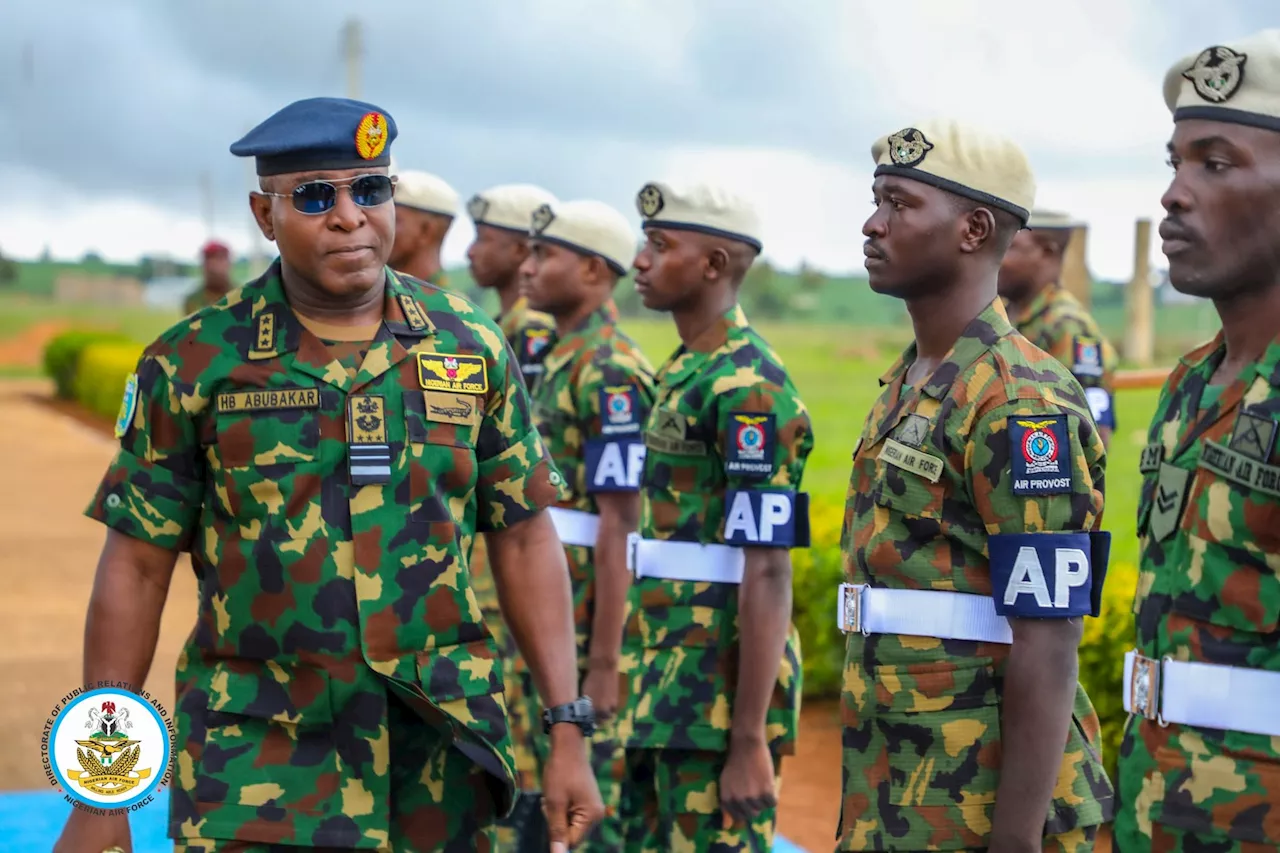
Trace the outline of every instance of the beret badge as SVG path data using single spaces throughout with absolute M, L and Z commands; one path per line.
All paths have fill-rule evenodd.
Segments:
M 1228 100 L 1237 92 L 1244 80 L 1244 70 L 1247 56 L 1224 46 L 1214 46 L 1201 51 L 1192 66 L 1183 72 L 1182 76 L 1192 82 L 1195 92 L 1204 100 L 1213 103 L 1222 103 Z
M 664 206 L 664 199 L 660 188 L 653 184 L 648 184 L 640 190 L 637 196 L 637 206 L 640 213 L 647 218 L 651 218 L 661 211 Z
M 357 127 L 355 141 L 357 152 L 361 158 L 368 160 L 374 159 L 380 156 L 386 147 L 388 138 L 387 126 L 385 117 L 376 112 L 370 112 L 363 116 Z
M 915 128 L 908 127 L 890 136 L 888 140 L 890 158 L 896 166 L 910 167 L 915 166 L 924 160 L 927 153 L 935 147 L 925 137 L 921 131 Z
M 541 235 L 556 217 L 554 213 L 549 205 L 543 204 L 534 211 L 532 215 L 532 230 L 535 235 Z
M 480 195 L 475 195 L 467 202 L 467 210 L 470 217 L 477 222 L 482 222 L 489 208 L 489 202 Z

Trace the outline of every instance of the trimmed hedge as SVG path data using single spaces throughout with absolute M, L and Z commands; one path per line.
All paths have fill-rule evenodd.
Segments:
M 89 410 L 101 416 L 115 420 L 119 413 L 127 378 L 135 369 L 145 346 L 134 342 L 116 342 L 104 341 L 90 344 L 83 349 L 79 358 L 79 365 L 72 383 L 74 398 Z
M 81 356 L 85 348 L 93 344 L 103 342 L 120 343 L 133 343 L 133 339 L 119 332 L 99 329 L 80 328 L 67 331 L 55 336 L 46 346 L 43 356 L 44 372 L 54 380 L 56 391 L 56 396 L 62 399 L 75 399 L 73 386 L 77 373 Z

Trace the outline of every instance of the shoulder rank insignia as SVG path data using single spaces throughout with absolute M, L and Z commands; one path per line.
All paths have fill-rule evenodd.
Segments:
M 387 143 L 386 119 L 379 113 L 371 112 L 363 116 L 357 128 L 355 141 L 357 152 L 361 158 L 368 160 L 374 159 L 381 155 Z
M 541 235 L 556 217 L 549 204 L 543 204 L 534 211 L 532 215 L 532 233 L 535 235 Z
M 472 394 L 485 394 L 488 390 L 487 372 L 484 358 L 476 355 L 438 353 L 418 353 L 418 368 L 420 383 L 424 390 L 433 390 Z
M 888 141 L 890 158 L 895 165 L 909 167 L 915 166 L 924 160 L 927 153 L 935 147 L 925 137 L 921 131 L 915 128 L 908 127 L 890 136 Z
M 271 310 L 265 310 L 257 316 L 252 347 L 249 354 L 250 360 L 270 358 L 277 354 L 275 313 Z
M 1192 82 L 1195 92 L 1204 100 L 1213 103 L 1222 103 L 1228 100 L 1236 93 L 1243 82 L 1247 55 L 1238 53 L 1226 46 L 1214 46 L 1201 51 L 1193 65 L 1182 73 L 1183 77 Z
M 138 392 L 138 377 L 136 373 L 131 373 L 126 380 L 123 396 L 114 429 L 114 434 L 117 439 L 123 437 L 128 431 L 131 425 L 136 408 Z
M 406 322 L 409 327 L 415 331 L 424 329 L 427 325 L 426 320 L 421 311 L 417 302 L 408 294 L 401 293 L 398 297 L 399 302 Z
M 660 188 L 653 184 L 648 184 L 640 190 L 637 196 L 637 207 L 640 213 L 647 218 L 652 218 L 664 208 L 664 198 Z

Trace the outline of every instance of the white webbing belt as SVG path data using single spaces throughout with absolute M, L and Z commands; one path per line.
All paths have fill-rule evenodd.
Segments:
M 838 624 L 844 633 L 892 634 L 1012 644 L 1012 631 L 1006 617 L 996 614 L 993 599 L 983 595 L 945 591 L 876 588 L 863 584 L 840 584 L 838 598 Z
M 1125 655 L 1123 691 L 1125 711 L 1165 725 L 1169 723 L 1238 732 L 1280 737 L 1280 672 L 1206 663 L 1148 659 L 1131 650 Z
M 678 580 L 741 584 L 746 559 L 741 549 L 725 545 L 645 539 L 633 533 L 628 536 L 627 566 L 636 579 L 648 577 Z
M 596 546 L 599 516 L 587 512 L 556 507 L 549 507 L 548 509 L 562 544 L 590 547 Z

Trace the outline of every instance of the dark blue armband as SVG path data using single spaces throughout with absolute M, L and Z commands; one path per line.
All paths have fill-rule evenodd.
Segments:
M 1095 611 L 1093 584 L 1094 540 L 1087 532 L 1073 533 L 1032 533 L 991 535 L 988 540 L 993 599 L 997 614 L 1018 618 L 1064 618 L 1090 615 Z
M 585 444 L 586 493 L 638 491 L 644 467 L 646 448 L 640 436 L 622 436 L 615 438 L 589 438 Z
M 757 490 L 730 490 L 726 493 L 724 537 L 725 543 L 733 546 L 807 547 L 809 543 L 809 505 L 808 494 L 784 489 L 761 489 Z

